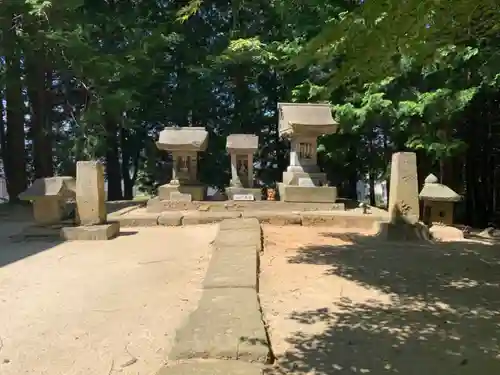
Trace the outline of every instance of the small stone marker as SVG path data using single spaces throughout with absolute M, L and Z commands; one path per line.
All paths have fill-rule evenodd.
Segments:
M 173 192 L 171 192 L 170 195 L 170 200 L 172 201 L 187 202 L 191 202 L 192 200 L 192 195 L 187 193 Z
M 303 187 L 316 187 L 316 185 L 313 179 L 305 177 L 306 178 L 298 178 L 298 186 Z
M 388 210 L 393 220 L 398 216 L 404 219 L 411 224 L 418 222 L 419 218 L 419 202 L 417 172 L 417 163 L 416 154 L 412 152 L 399 152 L 393 154 L 391 168 L 390 191 Z
M 234 194 L 233 196 L 233 200 L 236 201 L 254 201 L 255 199 L 254 195 L 250 194 Z
M 106 220 L 105 192 L 104 185 L 104 168 L 101 163 L 94 161 L 77 161 L 76 197 L 79 218 L 81 225 L 85 226 L 103 224 Z

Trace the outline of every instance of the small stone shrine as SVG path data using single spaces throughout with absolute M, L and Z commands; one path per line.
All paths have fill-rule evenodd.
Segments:
M 75 198 L 76 183 L 74 177 L 60 176 L 61 177 L 40 178 L 35 180 L 33 184 L 25 191 L 19 195 L 19 199 L 32 202 L 34 218 L 36 225 L 45 226 L 60 224 L 66 214 L 66 202 Z
M 278 103 L 279 119 L 279 135 L 290 140 L 290 164 L 283 174 L 283 182 L 278 184 L 280 200 L 290 202 L 334 203 L 337 198 L 337 188 L 327 185 L 326 174 L 321 172 L 317 164 L 317 138 L 321 135 L 336 133 L 338 126 L 332 116 L 330 105 L 326 104 L 316 104 Z
M 261 200 L 261 190 L 258 188 L 254 188 L 253 163 L 253 156 L 258 147 L 258 138 L 256 135 L 244 134 L 233 134 L 228 136 L 226 146 L 231 159 L 231 179 L 230 186 L 226 190 L 229 200 Z
M 78 161 L 76 168 L 76 191 L 77 213 L 77 226 L 69 227 L 65 227 L 61 229 L 61 237 L 66 240 L 108 240 L 116 237 L 119 233 L 120 227 L 119 222 L 107 223 L 106 201 L 104 183 L 104 168 L 101 163 L 94 161 Z
M 206 150 L 208 142 L 208 132 L 202 127 L 172 127 L 161 130 L 157 146 L 161 150 L 172 152 L 173 167 L 172 180 L 167 184 L 160 186 L 158 190 L 158 195 L 160 200 L 185 201 L 200 201 L 204 200 L 206 191 L 206 186 L 199 183 L 198 176 L 198 153 Z
M 431 174 L 425 179 L 424 185 L 419 195 L 420 200 L 423 202 L 423 222 L 428 225 L 437 224 L 452 225 L 454 216 L 454 204 L 461 200 L 461 196 L 447 186 L 438 182 L 438 179 L 435 175 Z

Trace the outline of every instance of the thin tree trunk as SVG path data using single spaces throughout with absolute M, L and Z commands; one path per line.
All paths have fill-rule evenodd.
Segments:
M 114 201 L 123 199 L 121 182 L 122 176 L 119 159 L 118 140 L 117 131 L 118 133 L 118 126 L 116 120 L 110 115 L 105 116 L 106 140 L 106 168 L 108 192 L 108 201 Z

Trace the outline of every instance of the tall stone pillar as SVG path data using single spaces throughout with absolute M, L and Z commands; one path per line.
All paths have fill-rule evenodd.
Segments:
M 76 198 L 79 217 L 81 224 L 85 226 L 101 224 L 106 221 L 106 215 L 104 179 L 104 168 L 101 163 L 94 161 L 78 161 L 76 171 Z

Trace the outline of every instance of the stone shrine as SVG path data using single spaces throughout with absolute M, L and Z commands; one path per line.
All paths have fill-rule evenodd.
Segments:
M 337 188 L 327 185 L 326 174 L 321 172 L 317 162 L 317 138 L 322 135 L 335 133 L 339 127 L 332 117 L 330 105 L 326 104 L 292 103 L 278 103 L 279 119 L 279 135 L 290 140 L 290 164 L 283 174 L 283 182 L 278 184 L 279 193 L 281 201 L 292 202 L 335 203 L 337 196 Z
M 199 183 L 198 178 L 198 153 L 206 150 L 208 142 L 208 132 L 202 127 L 174 127 L 167 128 L 160 132 L 159 139 L 156 146 L 161 150 L 168 151 L 171 153 L 173 162 L 172 180 L 167 184 L 160 186 L 158 190 L 158 196 L 160 200 L 175 200 L 189 201 L 193 200 L 200 201 L 204 200 L 207 187 Z
M 258 138 L 256 135 L 244 134 L 233 134 L 228 136 L 226 147 L 229 153 L 231 160 L 231 179 L 230 186 L 226 190 L 229 199 L 249 198 L 254 197 L 247 200 L 261 200 L 261 190 L 258 188 L 254 188 L 253 163 L 253 155 L 258 147 Z
M 423 202 L 423 222 L 427 225 L 437 224 L 452 225 L 454 220 L 454 204 L 461 200 L 461 196 L 447 186 L 438 182 L 438 178 L 431 173 L 426 179 L 423 187 L 419 195 L 420 200 Z

